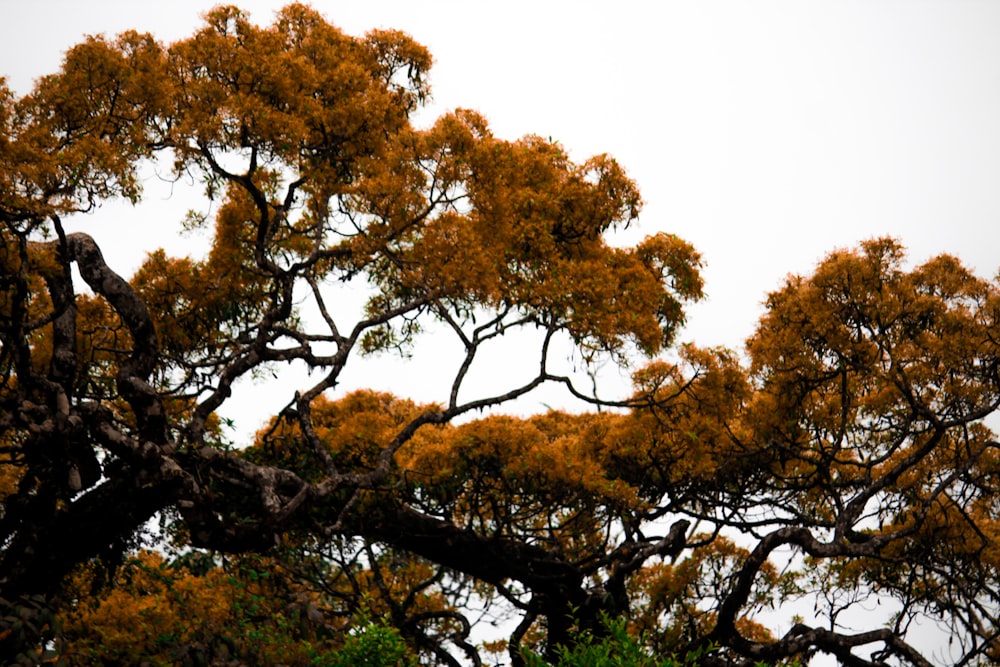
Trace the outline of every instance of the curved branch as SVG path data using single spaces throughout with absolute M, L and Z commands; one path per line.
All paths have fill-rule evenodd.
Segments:
M 145 304 L 127 282 L 107 266 L 100 249 L 91 236 L 81 232 L 66 235 L 67 258 L 76 262 L 82 277 L 93 290 L 107 301 L 126 325 L 132 338 L 133 346 L 130 356 L 120 365 L 116 380 L 118 390 L 129 403 L 134 412 L 142 434 L 145 439 L 159 445 L 166 445 L 168 441 L 166 418 L 160 399 L 148 380 L 158 360 L 159 345 L 152 319 Z
M 795 626 L 780 640 L 773 642 L 751 642 L 740 635 L 736 627 L 737 615 L 748 599 L 756 576 L 773 551 L 783 545 L 797 546 L 810 556 L 821 558 L 844 556 L 876 556 L 885 540 L 872 540 L 861 543 L 837 541 L 826 543 L 816 539 L 808 529 L 800 527 L 785 527 L 765 535 L 748 557 L 737 575 L 733 588 L 720 605 L 716 625 L 706 640 L 731 647 L 741 654 L 756 660 L 772 660 L 793 656 L 814 647 L 834 654 L 844 664 L 867 667 L 879 664 L 865 661 L 850 653 L 851 648 L 878 641 L 883 642 L 887 649 L 921 667 L 930 667 L 929 663 L 915 650 L 889 629 L 882 629 L 854 635 L 846 635 L 822 629 L 811 628 L 801 624 Z

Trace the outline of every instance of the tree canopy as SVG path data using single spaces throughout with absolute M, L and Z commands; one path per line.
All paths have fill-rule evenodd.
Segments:
M 232 659 L 265 664 L 397 664 L 480 664 L 491 651 L 516 665 L 581 659 L 613 642 L 640 665 L 673 655 L 719 666 L 804 661 L 822 651 L 849 665 L 932 664 L 917 635 L 931 622 L 949 635 L 951 663 L 1000 661 L 997 441 L 986 422 L 1000 404 L 1000 284 L 978 278 L 947 254 L 911 268 L 896 240 L 874 239 L 828 255 L 810 276 L 792 276 L 773 294 L 745 353 L 676 343 L 686 306 L 703 297 L 699 253 L 679 237 L 659 232 L 629 247 L 613 244 L 610 233 L 637 221 L 642 203 L 637 186 L 609 155 L 576 163 L 558 143 L 533 136 L 511 141 L 496 138 L 481 114 L 458 109 L 421 128 L 410 119 L 429 94 L 429 52 L 404 34 L 387 30 L 349 37 L 305 5 L 289 5 L 263 28 L 234 6 L 214 9 L 194 36 L 168 45 L 139 33 L 91 38 L 67 52 L 62 68 L 19 99 L 0 84 L 0 544 L 0 652 L 6 661 L 57 658 L 73 663 L 225 664 Z M 211 227 L 211 248 L 200 258 L 151 252 L 129 280 L 105 262 L 98 240 L 63 224 L 112 198 L 140 199 L 140 169 L 151 161 L 169 166 L 178 182 L 199 182 L 213 203 L 212 215 L 192 215 L 187 224 Z M 435 404 L 377 391 L 337 388 L 365 354 L 403 353 L 423 345 L 428 327 L 456 350 L 448 388 Z M 310 382 L 291 391 L 264 428 L 246 442 L 232 442 L 220 416 L 236 384 L 290 367 L 308 368 Z M 585 369 L 610 361 L 633 372 L 632 394 L 609 401 L 554 362 L 568 348 Z M 504 414 L 504 405 L 550 383 L 588 410 L 520 416 Z M 522 379 L 470 387 L 469 375 L 517 336 Z M 501 624 L 508 634 L 501 642 L 480 640 L 484 627 Z

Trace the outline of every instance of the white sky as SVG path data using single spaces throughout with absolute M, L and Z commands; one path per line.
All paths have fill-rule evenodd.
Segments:
M 311 4 L 344 29 L 357 35 L 373 27 L 401 28 L 429 47 L 436 60 L 431 78 L 436 112 L 460 106 L 478 109 L 488 117 L 497 136 L 513 139 L 529 132 L 557 139 L 579 160 L 604 151 L 617 158 L 638 182 L 647 202 L 638 233 L 668 230 L 690 241 L 705 255 L 708 302 L 693 309 L 685 339 L 739 347 L 758 316 L 762 299 L 788 272 L 806 272 L 829 251 L 884 233 L 901 238 L 916 262 L 940 252 L 954 253 L 985 276 L 995 276 L 1000 260 L 1000 5 L 989 0 L 922 0 L 582 2 L 364 1 L 319 0 Z M 167 42 L 190 34 L 213 3 L 195 0 L 148 3 L 131 0 L 0 0 L 0 69 L 16 92 L 27 92 L 34 77 L 57 69 L 64 50 L 88 33 L 148 30 Z M 269 23 L 281 2 L 252 0 L 242 3 L 259 23 Z
M 498 136 L 513 139 L 529 132 L 557 139 L 579 160 L 603 151 L 615 156 L 638 182 L 647 203 L 638 232 L 671 231 L 690 241 L 705 255 L 708 301 L 693 309 L 684 339 L 739 347 L 752 329 L 767 291 L 778 287 L 785 274 L 807 272 L 828 252 L 880 234 L 899 237 L 917 262 L 944 251 L 958 256 L 984 276 L 996 276 L 1000 255 L 1000 4 L 991 0 L 854 0 L 593 2 L 318 0 L 311 4 L 348 32 L 358 35 L 373 27 L 404 29 L 429 48 L 437 61 L 431 75 L 435 113 L 459 106 L 483 111 Z M 17 92 L 27 92 L 34 77 L 57 69 L 63 51 L 88 33 L 148 30 L 167 42 L 190 34 L 213 2 L 112 0 L 0 0 L 0 72 Z M 171 225 L 187 206 L 160 201 L 130 233 L 145 241 L 178 246 Z M 120 227 L 104 226 L 107 218 L 129 215 L 126 209 L 110 207 L 85 221 L 114 263 L 136 262 L 134 244 L 120 244 Z M 249 0 L 242 3 L 259 23 L 269 23 L 280 2 Z
M 529 132 L 558 140 L 579 160 L 604 151 L 616 157 L 638 182 L 646 203 L 639 227 L 625 238 L 666 230 L 689 240 L 703 253 L 708 300 L 692 308 L 682 340 L 740 348 L 759 316 L 763 299 L 789 273 L 807 273 L 829 251 L 878 235 L 899 237 L 917 262 L 944 251 L 954 254 L 988 278 L 997 274 L 1000 258 L 1000 3 L 991 0 L 671 1 L 646 2 L 417 0 L 318 0 L 312 5 L 349 33 L 362 34 L 373 27 L 404 29 L 430 49 L 436 61 L 431 73 L 434 99 L 425 119 L 459 106 L 484 112 L 497 135 L 512 140 Z M 113 34 L 130 28 L 152 32 L 164 42 L 186 37 L 199 27 L 211 0 L 140 2 L 133 0 L 0 0 L 0 72 L 17 93 L 28 92 L 35 77 L 58 69 L 64 51 L 87 34 Z M 143 255 L 135 249 L 163 246 L 175 254 L 188 254 L 197 242 L 177 235 L 177 223 L 192 203 L 152 178 L 147 184 L 147 205 L 139 211 L 113 204 L 77 222 L 102 244 L 110 264 L 129 275 Z M 404 387 L 423 386 L 442 372 L 434 352 L 427 366 L 404 367 L 391 357 L 358 377 L 357 383 L 414 396 Z M 242 5 L 257 23 L 269 24 L 282 0 L 247 0 Z M 565 394 L 534 399 L 527 410 L 565 403 Z M 421 401 L 441 397 L 418 391 Z

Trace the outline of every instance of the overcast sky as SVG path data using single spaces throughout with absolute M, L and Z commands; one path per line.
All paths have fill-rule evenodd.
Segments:
M 357 35 L 377 26 L 404 29 L 432 50 L 433 113 L 461 106 L 484 112 L 497 135 L 513 139 L 529 132 L 557 139 L 579 160 L 603 151 L 615 156 L 638 182 L 646 202 L 639 233 L 667 230 L 690 240 L 704 254 L 709 302 L 693 310 L 687 336 L 701 343 L 738 346 L 752 329 L 762 298 L 790 272 L 807 272 L 826 252 L 877 235 L 895 235 L 907 245 L 915 262 L 940 252 L 956 254 L 985 277 L 997 274 L 1000 257 L 1000 2 L 955 0 L 732 2 L 452 2 L 319 0 L 311 4 L 344 30 Z M 191 0 L 164 2 L 48 0 L 0 1 L 0 69 L 16 92 L 27 92 L 34 77 L 58 68 L 63 51 L 88 33 L 148 30 L 167 42 L 190 34 L 213 3 Z M 281 2 L 254 0 L 242 3 L 257 22 L 269 23 Z
M 530 133 L 557 139 L 579 160 L 604 151 L 616 157 L 639 183 L 646 203 L 637 234 L 671 231 L 692 242 L 705 256 L 708 300 L 692 310 L 683 338 L 700 344 L 739 347 L 753 328 L 762 300 L 789 273 L 806 273 L 829 251 L 881 234 L 900 238 L 916 262 L 945 251 L 956 255 L 984 276 L 996 276 L 1000 255 L 1000 2 L 956 0 L 729 2 L 545 2 L 319 0 L 312 5 L 349 33 L 361 34 L 372 28 L 402 28 L 428 47 L 436 59 L 431 75 L 434 99 L 425 120 L 454 107 L 476 108 L 488 117 L 497 136 L 512 139 Z M 202 1 L 0 0 L 0 69 L 16 92 L 26 93 L 35 77 L 58 68 L 64 50 L 89 33 L 113 34 L 128 28 L 150 31 L 166 42 L 187 36 L 201 24 L 200 15 L 215 3 Z M 142 212 L 142 228 L 111 225 L 135 214 L 112 206 L 83 221 L 118 267 L 139 261 L 133 244 L 121 244 L 126 233 L 182 254 L 191 241 L 176 237 L 173 226 L 189 206 L 150 185 L 153 207 Z M 254 0 L 242 3 L 257 23 L 270 23 L 281 2 Z

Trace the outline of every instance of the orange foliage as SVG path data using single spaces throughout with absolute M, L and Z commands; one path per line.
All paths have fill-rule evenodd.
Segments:
M 194 36 L 166 45 L 134 32 L 88 39 L 68 52 L 62 67 L 18 100 L 0 80 L 0 579 L 3 588 L 0 660 L 40 652 L 46 641 L 38 600 L 64 603 L 64 654 L 77 662 L 177 663 L 186 660 L 306 663 L 344 631 L 367 614 L 388 619 L 423 658 L 455 664 L 451 649 L 476 662 L 469 608 L 503 606 L 520 619 L 506 647 L 515 662 L 521 645 L 542 645 L 550 657 L 578 631 L 600 633 L 604 616 L 624 617 L 658 651 L 717 649 L 718 664 L 797 659 L 821 650 L 858 665 L 857 640 L 837 625 L 838 599 L 859 600 L 872 591 L 895 598 L 900 621 L 862 643 L 881 643 L 879 658 L 923 664 L 905 641 L 909 620 L 932 612 L 945 619 L 969 662 L 993 655 L 1000 622 L 999 444 L 985 421 L 1000 407 L 1000 291 L 945 254 L 907 271 L 901 244 L 880 238 L 829 255 L 810 276 L 792 276 L 772 295 L 744 356 L 687 344 L 670 351 L 690 303 L 703 297 L 700 255 L 686 241 L 665 232 L 619 248 L 609 233 L 635 223 L 643 206 L 638 187 L 609 155 L 574 162 L 558 143 L 535 136 L 500 140 L 476 111 L 454 110 L 421 130 L 409 118 L 429 94 L 427 50 L 399 31 L 347 36 L 308 7 L 293 3 L 262 28 L 237 7 L 217 7 Z M 154 250 L 129 282 L 105 264 L 94 238 L 65 232 L 62 220 L 112 197 L 140 198 L 137 165 L 165 155 L 176 175 L 199 177 L 216 205 L 211 248 L 203 258 L 177 258 Z M 450 336 L 462 360 L 441 402 L 428 405 L 373 391 L 335 393 L 359 354 L 412 346 L 429 320 Z M 281 411 L 245 450 L 222 441 L 219 413 L 239 380 L 293 364 L 308 369 L 311 384 L 273 402 Z M 142 551 L 120 569 L 113 588 L 98 593 L 97 560 L 127 545 L 161 511 L 176 519 L 172 534 L 222 553 L 278 550 L 283 563 L 248 556 L 197 572 Z M 524 330 L 540 333 L 529 379 L 466 401 L 465 379 L 497 340 Z M 570 342 L 583 364 L 608 359 L 635 370 L 633 396 L 608 403 L 552 370 L 552 341 Z M 469 418 L 543 385 L 556 382 L 606 411 Z M 759 614 L 813 589 L 823 623 L 767 629 Z M 365 294 L 364 308 L 340 307 L 337 283 Z
M 183 560 L 170 563 L 155 552 L 141 551 L 117 569 L 113 588 L 95 598 L 86 592 L 91 585 L 85 570 L 72 585 L 80 599 L 68 607 L 62 616 L 62 657 L 72 664 L 145 664 L 156 665 L 197 664 L 228 664 L 235 660 L 264 665 L 310 665 L 321 652 L 335 649 L 339 642 L 322 624 L 322 618 L 308 594 L 282 580 L 280 571 L 260 562 L 232 562 L 226 567 L 197 562 L 198 553 L 190 555 L 197 572 L 185 567 Z

